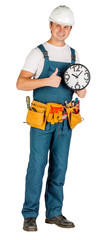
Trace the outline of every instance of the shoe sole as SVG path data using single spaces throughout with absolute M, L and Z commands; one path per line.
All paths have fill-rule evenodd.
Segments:
M 71 228 L 75 227 L 75 225 L 67 226 L 63 226 L 54 222 L 50 220 L 47 220 L 46 218 L 45 223 L 52 224 L 54 224 L 62 228 Z
M 31 232 L 37 231 L 38 229 L 37 228 L 33 229 L 31 229 L 23 227 L 23 230 Z

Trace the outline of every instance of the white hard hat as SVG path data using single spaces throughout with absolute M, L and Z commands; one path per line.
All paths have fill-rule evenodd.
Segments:
M 63 6 L 59 6 L 54 9 L 51 14 L 49 18 L 50 23 L 51 22 L 54 22 L 60 24 L 72 26 L 74 25 L 74 17 L 73 13 L 70 8 L 64 5 L 65 6 L 61 5 Z

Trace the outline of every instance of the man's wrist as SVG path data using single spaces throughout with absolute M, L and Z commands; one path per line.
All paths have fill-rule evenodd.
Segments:
M 43 86 L 49 86 L 49 78 L 45 78 L 41 80 L 43 80 Z

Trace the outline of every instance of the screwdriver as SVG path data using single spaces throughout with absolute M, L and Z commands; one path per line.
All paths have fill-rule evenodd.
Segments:
M 30 109 L 30 98 L 31 97 L 27 96 L 26 97 L 27 108 Z

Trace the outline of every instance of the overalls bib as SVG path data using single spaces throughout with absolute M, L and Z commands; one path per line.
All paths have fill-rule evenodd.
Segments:
M 48 151 L 49 153 L 49 161 L 48 178 L 47 178 L 45 195 L 46 217 L 51 218 L 62 214 L 63 196 L 63 187 L 65 180 L 65 176 L 67 168 L 68 162 L 68 156 L 69 150 L 72 131 L 69 126 L 67 118 L 62 122 L 53 124 L 47 122 L 45 130 L 38 129 L 31 126 L 30 133 L 30 153 L 29 160 L 26 177 L 25 200 L 22 211 L 24 218 L 31 217 L 37 217 L 39 213 L 39 205 L 40 197 L 42 186 L 42 181 L 46 164 L 48 159 Z M 58 88 L 52 87 L 44 87 L 33 90 L 33 96 L 34 100 L 44 103 L 51 102 L 58 103 L 64 105 L 64 101 L 70 102 L 72 99 L 73 93 L 72 89 L 67 88 L 64 84 L 62 80 Z M 63 74 L 69 65 L 75 63 L 75 51 L 71 47 L 71 55 L 72 59 L 71 63 L 52 61 L 49 60 L 48 54 L 46 50 L 42 44 L 38 46 L 42 52 L 44 56 L 45 61 L 43 70 L 39 78 L 41 79 L 48 78 L 51 74 L 55 72 L 56 68 L 58 68 L 58 75 L 63 78 Z M 58 126 L 59 128 L 60 137 L 58 137 Z

